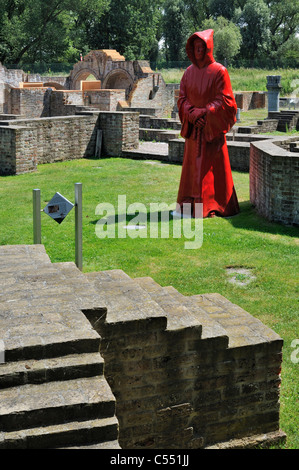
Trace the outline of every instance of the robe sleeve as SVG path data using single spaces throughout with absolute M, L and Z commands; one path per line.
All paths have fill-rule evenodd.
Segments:
M 200 108 L 196 107 L 190 103 L 187 98 L 186 83 L 186 74 L 184 74 L 181 81 L 180 86 L 180 93 L 177 106 L 178 104 L 179 117 L 182 125 L 181 130 L 181 136 L 184 138 L 189 138 L 191 135 L 194 128 L 194 124 L 198 118 L 203 117 L 206 113 L 206 108 Z
M 205 139 L 210 142 L 221 134 L 229 131 L 236 121 L 236 117 L 237 107 L 233 93 L 230 80 L 229 75 L 225 67 L 221 67 L 216 76 L 215 81 L 215 98 L 210 101 L 207 105 L 206 124 L 204 128 Z

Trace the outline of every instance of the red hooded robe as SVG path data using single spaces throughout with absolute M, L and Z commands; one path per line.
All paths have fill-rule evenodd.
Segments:
M 203 217 L 217 215 L 227 217 L 239 213 L 239 207 L 232 176 L 225 134 L 229 131 L 236 121 L 236 114 L 237 108 L 233 93 L 229 76 L 225 67 L 215 61 L 213 57 L 213 29 L 200 32 L 196 32 L 188 39 L 186 47 L 187 54 L 193 64 L 189 66 L 182 77 L 178 102 L 179 115 L 182 125 L 181 134 L 185 139 L 185 146 L 181 178 L 177 201 L 178 205 L 182 208 L 182 203 L 191 203 L 194 216 L 194 202 L 203 203 Z M 195 59 L 193 43 L 198 37 L 206 43 L 206 51 L 203 60 L 199 62 Z M 200 117 L 204 117 L 205 123 L 202 129 L 195 127 L 195 121 Z

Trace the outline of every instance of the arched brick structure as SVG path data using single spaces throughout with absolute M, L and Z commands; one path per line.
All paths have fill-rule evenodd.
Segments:
M 96 80 L 100 80 L 99 73 L 98 73 L 94 70 L 87 68 L 78 68 L 78 70 L 73 74 L 71 71 L 70 89 L 76 90 L 80 90 L 80 83 L 82 80 L 86 80 L 89 75 L 93 75 L 94 76 Z
M 126 90 L 126 98 L 128 98 L 131 91 L 133 87 L 134 82 L 132 77 L 127 71 L 120 68 L 117 68 L 108 73 L 104 80 L 102 88 L 107 89 L 122 89 Z
M 57 90 L 62 90 L 66 88 L 63 85 L 58 83 L 54 81 L 53 82 L 48 81 L 43 83 L 43 87 L 48 87 L 55 88 Z
M 103 88 L 110 89 L 127 89 L 128 87 L 133 85 L 133 80 L 129 73 L 126 71 L 119 68 L 113 70 L 106 76 L 103 84 Z
M 101 81 L 103 83 L 105 78 L 110 71 L 121 62 L 125 62 L 125 58 L 119 54 L 116 50 L 108 50 L 105 49 L 101 50 L 94 50 L 90 52 L 84 57 L 82 61 L 77 62 L 74 66 L 70 74 L 69 79 L 70 89 L 80 89 L 80 81 L 85 80 L 89 75 L 93 75 L 96 79 Z

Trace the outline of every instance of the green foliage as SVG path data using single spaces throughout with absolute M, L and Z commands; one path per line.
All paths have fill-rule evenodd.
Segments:
M 243 40 L 242 51 L 241 53 L 243 57 L 251 59 L 260 54 L 266 53 L 269 48 L 269 43 L 271 35 L 270 28 L 270 13 L 269 9 L 263 0 L 248 0 L 245 5 L 244 8 L 239 16 L 238 21 Z
M 117 50 L 126 57 L 127 60 L 142 59 L 149 59 L 157 53 L 159 36 L 159 29 L 162 16 L 162 12 L 161 7 L 162 1 L 158 0 L 115 0 L 111 4 L 109 9 L 100 22 L 95 22 L 91 25 L 88 37 L 88 42 L 91 48 L 112 48 Z
M 205 30 L 210 28 L 214 30 L 214 55 L 215 59 L 221 62 L 227 61 L 231 62 L 231 59 L 235 57 L 239 52 L 242 40 L 241 34 L 239 29 L 234 23 L 223 17 L 219 16 L 216 20 L 210 19 L 204 21 L 203 26 Z
M 17 65 L 30 64 L 27 69 L 36 70 L 34 64 L 39 63 L 46 66 L 55 63 L 73 63 L 92 49 L 115 49 L 125 56 L 127 60 L 142 59 L 155 61 L 177 62 L 186 60 L 185 51 L 186 40 L 193 32 L 202 30 L 210 24 L 215 30 L 215 55 L 219 61 L 227 60 L 229 65 L 252 67 L 299 67 L 299 0 L 188 0 L 75 0 L 0 0 L 0 61 L 5 64 L 13 64 Z
M 64 60 L 70 56 L 69 51 L 73 46 L 79 31 L 80 37 L 84 42 L 84 34 L 90 19 L 99 19 L 109 4 L 109 0 L 82 0 L 74 2 L 70 0 L 35 0 L 0 0 L 0 23 L 1 27 L 0 36 L 0 61 L 14 64 L 25 63 L 33 63 L 37 61 L 49 62 L 53 61 L 58 62 Z M 74 52 L 71 57 L 77 52 L 76 44 L 81 48 L 81 44 L 76 43 Z
M 209 11 L 212 17 L 212 18 L 216 19 L 220 16 L 221 16 L 230 20 L 233 18 L 235 9 L 236 6 L 234 1 L 233 0 L 229 1 L 225 0 L 208 0 Z
M 186 60 L 185 44 L 189 33 L 187 26 L 187 22 L 185 12 L 185 2 L 182 0 L 166 0 L 164 4 L 164 9 L 163 22 L 165 57 L 167 62 L 170 61 L 175 61 Z

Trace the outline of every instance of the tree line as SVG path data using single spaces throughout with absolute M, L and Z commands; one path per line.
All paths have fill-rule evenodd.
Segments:
M 125 56 L 126 60 L 145 59 L 158 66 L 174 66 L 187 61 L 185 48 L 186 40 L 193 32 L 210 28 L 214 29 L 214 55 L 217 60 L 228 65 L 261 67 L 273 64 L 282 67 L 297 68 L 299 63 L 299 0 L 52 0 L 0 0 L 0 60 L 4 65 L 13 64 L 20 67 L 24 64 L 45 64 L 64 63 L 73 64 L 92 49 L 115 49 Z

